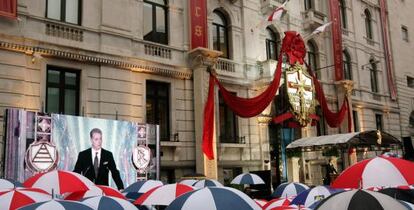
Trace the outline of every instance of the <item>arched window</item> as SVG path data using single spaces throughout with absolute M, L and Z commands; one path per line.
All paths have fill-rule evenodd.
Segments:
M 368 9 L 365 9 L 364 13 L 365 15 L 365 23 L 366 31 L 366 35 L 368 39 L 373 39 L 372 24 L 372 18 L 371 14 Z
M 144 0 L 143 16 L 144 18 L 144 40 L 155 42 L 163 44 L 168 44 L 168 13 L 167 4 L 166 0 Z
M 221 57 L 227 58 L 231 57 L 229 55 L 228 34 L 228 24 L 226 20 L 225 15 L 221 12 L 217 10 L 216 9 L 213 13 L 213 49 L 219 51 L 223 53 Z
M 375 59 L 370 59 L 370 74 L 371 84 L 371 88 L 372 92 L 378 93 L 379 89 L 378 90 L 378 86 L 377 69 L 377 65 L 378 61 L 373 60 Z
M 345 0 L 340 0 L 339 3 L 341 18 L 341 22 L 342 28 L 346 29 L 347 27 L 347 20 L 346 9 Z
M 277 60 L 280 48 L 280 39 L 278 34 L 268 27 L 267 29 L 266 27 L 266 53 L 268 61 L 270 59 Z
M 343 52 L 343 64 L 344 78 L 347 80 L 352 80 L 352 76 L 351 59 L 349 54 L 345 49 Z
M 320 79 L 320 76 L 321 74 L 317 68 L 317 56 L 316 48 L 315 44 L 311 41 L 310 41 L 307 43 L 308 47 L 307 55 L 308 59 L 308 64 L 313 72 L 315 72 L 317 78 Z

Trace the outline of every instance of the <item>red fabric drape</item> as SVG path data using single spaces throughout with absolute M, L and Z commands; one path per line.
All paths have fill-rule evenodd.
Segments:
M 17 16 L 17 0 L 0 0 L 0 16 L 2 16 L 10 18 L 16 18 Z
M 202 148 L 203 152 L 207 157 L 209 160 L 214 159 L 213 141 L 214 123 L 214 89 L 215 77 L 211 74 L 210 73 L 208 95 L 204 110 L 203 136 L 202 143 Z

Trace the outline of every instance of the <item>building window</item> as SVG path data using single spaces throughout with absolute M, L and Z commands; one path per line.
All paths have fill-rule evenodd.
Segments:
M 217 10 L 216 9 L 213 13 L 213 49 L 219 51 L 223 53 L 221 57 L 227 58 L 231 57 L 229 56 L 228 33 L 228 24 L 226 20 L 225 15 L 221 12 Z
M 321 120 L 317 121 L 317 126 L 316 124 L 317 130 L 317 136 L 325 135 L 326 133 L 325 121 L 324 116 L 322 110 L 320 106 L 317 106 L 316 109 L 316 114 L 321 118 L 319 119 Z
M 223 98 L 221 94 L 219 92 L 219 113 L 220 135 L 220 142 L 223 143 L 239 143 L 238 138 L 238 128 L 237 119 L 235 114 L 225 103 Z M 235 93 L 232 94 L 236 95 Z
M 412 77 L 407 76 L 407 86 L 411 88 L 414 88 L 414 78 Z
M 310 66 L 311 70 L 315 72 L 317 78 L 320 79 L 321 72 L 317 69 L 317 63 L 316 48 L 315 44 L 313 42 L 309 41 L 307 44 L 308 46 L 308 50 L 307 54 L 308 60 L 308 65 Z
M 372 18 L 371 14 L 368 9 L 365 9 L 364 13 L 365 15 L 365 20 L 366 34 L 367 38 L 372 40 L 373 39 L 372 22 Z
M 375 114 L 376 129 L 382 131 L 383 129 L 383 118 L 381 114 Z
M 341 21 L 342 28 L 346 29 L 347 27 L 347 20 L 346 9 L 345 0 L 340 0 L 339 3 L 340 10 L 338 11 L 340 11 Z
M 160 127 L 160 141 L 170 141 L 170 107 L 169 103 L 170 85 L 167 83 L 152 81 L 146 81 L 146 113 L 147 123 L 152 124 L 158 124 Z
M 47 0 L 46 10 L 46 14 L 47 18 L 58 20 L 64 22 L 80 25 L 81 25 L 82 2 L 82 0 Z
M 46 99 L 46 113 L 55 113 L 71 115 L 79 115 L 79 102 L 80 72 L 79 70 L 71 69 L 47 65 L 47 76 Z
M 358 113 L 357 111 L 353 111 L 353 120 L 354 130 L 355 132 L 359 132 L 360 130 L 360 126 L 359 122 Z
M 403 26 L 401 27 L 402 33 L 402 39 L 407 42 L 409 41 L 408 30 L 409 29 L 405 26 Z
M 164 0 L 144 0 L 143 16 L 144 18 L 144 40 L 164 44 L 168 44 L 168 15 L 167 2 Z
M 278 59 L 278 57 L 280 46 L 280 40 L 278 34 L 269 28 L 266 28 L 266 50 L 267 60 L 271 59 L 276 60 Z
M 351 59 L 349 54 L 345 49 L 343 52 L 343 64 L 344 78 L 347 80 L 352 80 L 352 76 Z
M 304 0 L 305 10 L 308 10 L 313 9 L 313 0 Z
M 371 88 L 371 91 L 377 93 L 379 92 L 378 86 L 377 69 L 377 62 L 372 59 L 370 61 L 371 68 L 370 69 Z

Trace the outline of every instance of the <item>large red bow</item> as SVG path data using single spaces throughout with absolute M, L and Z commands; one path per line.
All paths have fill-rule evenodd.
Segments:
M 301 64 L 305 63 L 304 62 L 304 58 L 306 54 L 306 51 L 304 42 L 302 38 L 299 34 L 294 31 L 287 31 L 286 33 L 285 31 L 285 36 L 282 47 L 282 52 L 284 51 L 288 56 L 290 65 L 294 65 L 297 61 Z

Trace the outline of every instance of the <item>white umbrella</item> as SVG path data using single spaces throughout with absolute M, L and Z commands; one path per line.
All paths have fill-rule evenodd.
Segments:
M 210 179 L 206 179 L 204 180 L 200 180 L 193 184 L 193 187 L 199 188 L 210 187 L 224 187 L 221 183 L 215 180 Z
M 260 184 L 265 184 L 264 182 L 258 175 L 250 173 L 244 173 L 235 177 L 231 182 L 231 184 L 249 184 L 253 185 Z
M 154 205 L 162 205 L 166 206 L 170 204 L 174 199 L 183 194 L 187 192 L 189 192 L 195 190 L 195 188 L 193 187 L 181 184 L 170 184 L 162 186 L 153 189 L 145 193 L 138 198 L 134 203 L 134 204 L 139 205 L 145 205 L 149 206 Z

